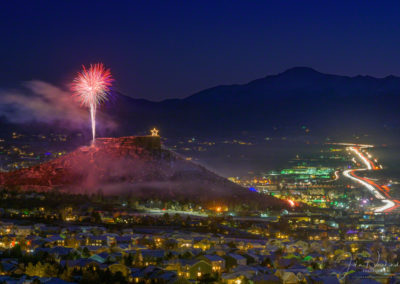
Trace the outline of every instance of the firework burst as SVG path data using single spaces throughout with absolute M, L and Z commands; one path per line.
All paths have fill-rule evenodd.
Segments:
M 110 70 L 105 68 L 102 63 L 97 63 L 99 64 L 90 65 L 89 69 L 86 69 L 84 65 L 81 72 L 79 72 L 77 76 L 73 82 L 72 89 L 73 93 L 78 99 L 82 106 L 88 107 L 90 111 L 92 130 L 92 138 L 93 144 L 95 140 L 96 128 L 96 110 L 99 105 L 105 101 L 106 101 L 113 81 Z

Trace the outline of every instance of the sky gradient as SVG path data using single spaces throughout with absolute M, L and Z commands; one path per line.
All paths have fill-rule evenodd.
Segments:
M 400 2 L 387 1 L 212 1 L 3 1 L 0 5 L 0 88 L 17 88 L 21 82 L 35 79 L 44 81 L 60 86 L 67 86 L 82 65 L 102 61 L 110 68 L 116 80 L 116 89 L 129 96 L 154 100 L 187 96 L 206 88 L 222 84 L 244 83 L 254 79 L 281 72 L 293 66 L 309 66 L 326 73 L 349 75 L 361 74 L 382 77 L 391 74 L 400 76 Z

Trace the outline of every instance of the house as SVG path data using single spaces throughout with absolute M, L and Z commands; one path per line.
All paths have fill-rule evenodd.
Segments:
M 61 266 L 66 267 L 72 268 L 80 270 L 89 268 L 90 267 L 99 267 L 99 265 L 101 264 L 94 260 L 85 258 L 79 258 L 81 259 L 73 260 L 61 260 L 60 263 Z
M 224 257 L 226 264 L 226 268 L 229 269 L 235 267 L 239 265 L 246 265 L 247 263 L 247 259 L 243 256 L 238 254 L 232 253 L 230 253 L 224 256 Z
M 102 255 L 100 254 L 95 254 L 89 257 L 91 258 L 88 258 L 102 264 L 106 262 L 107 258 L 105 258 L 99 255 Z
M 247 252 L 244 256 L 246 259 L 248 263 L 252 263 L 261 264 L 264 259 L 264 257 L 260 255 L 250 252 Z
M 236 272 L 232 273 L 224 273 L 221 275 L 221 279 L 222 283 L 228 284 L 232 284 L 243 283 L 249 279 L 250 275 L 244 274 L 239 272 Z
M 205 255 L 198 258 L 204 260 L 210 264 L 211 264 L 213 273 L 214 272 L 221 272 L 226 269 L 225 268 L 226 264 L 225 259 L 217 255 Z
M 45 239 L 46 242 L 51 246 L 64 246 L 65 244 L 65 239 L 63 238 L 59 235 L 53 235 L 46 238 Z
M 115 240 L 118 245 L 125 244 L 129 246 L 133 244 L 133 240 L 131 235 L 126 235 L 122 236 L 117 236 L 116 235 Z
M 13 223 L 9 223 L 3 222 L 1 223 L 0 232 L 2 235 L 6 235 L 11 233 L 14 226 L 14 224 Z
M 294 265 L 284 270 L 289 271 L 296 273 L 296 274 L 300 272 L 300 273 L 307 274 L 308 272 L 308 268 L 303 265 L 298 264 Z
M 282 283 L 282 282 L 279 277 L 276 276 L 271 274 L 256 274 L 258 275 L 254 275 L 251 279 L 252 283 L 257 284 L 278 284 Z
M 340 235 L 338 231 L 329 231 L 327 235 L 328 235 L 328 239 L 331 241 L 339 241 L 340 239 Z
M 300 282 L 300 281 L 294 272 L 292 272 L 281 270 L 277 270 L 275 274 L 275 276 L 279 277 L 282 281 L 283 284 L 296 284 Z
M 340 283 L 337 277 L 333 275 L 322 275 L 318 276 L 311 276 L 307 279 L 310 280 L 307 282 L 314 284 L 338 284 Z
M 10 274 L 16 271 L 18 267 L 18 263 L 16 261 L 8 260 L 2 260 L 0 263 L 3 271 Z
M 14 230 L 15 235 L 20 236 L 27 236 L 31 234 L 33 230 L 31 226 L 16 226 L 15 225 Z
M 165 256 L 165 251 L 163 250 L 156 250 L 146 249 L 144 250 L 140 250 L 141 255 L 143 260 L 143 265 L 147 266 L 150 265 L 155 265 L 161 263 Z
M 122 229 L 121 231 L 123 236 L 124 235 L 132 235 L 133 234 L 133 230 L 129 228 L 125 228 L 127 229 Z
M 176 238 L 177 244 L 179 248 L 192 248 L 193 246 L 193 238 L 189 237 L 182 236 L 178 238 Z
M 96 236 L 90 235 L 92 236 L 88 236 L 86 240 L 86 245 L 91 246 L 108 246 L 108 240 L 107 236 L 102 235 L 98 236 Z
M 210 249 L 210 248 L 212 245 L 211 241 L 206 238 L 195 238 L 193 246 L 193 248 L 198 249 L 200 249 L 204 251 Z
M 148 275 L 148 279 L 153 283 L 174 283 L 178 278 L 176 272 L 172 271 L 165 271 L 161 270 Z
M 131 268 L 131 276 L 133 280 L 134 283 L 143 283 L 144 280 L 147 280 L 149 275 L 152 274 L 156 273 L 162 270 L 162 269 L 152 265 L 147 266 L 149 267 L 141 268 Z
M 83 252 L 86 248 L 89 251 L 90 255 L 100 253 L 104 251 L 107 247 L 105 246 L 92 246 L 88 245 L 90 246 L 82 246 Z
M 112 273 L 121 272 L 126 278 L 130 273 L 130 269 L 126 266 L 122 264 L 118 263 L 115 263 L 110 265 L 109 264 L 108 268 Z
M 59 233 L 60 228 L 55 226 L 40 226 L 38 229 L 39 232 L 43 234 L 47 237 L 48 236 L 54 235 Z
M 208 274 L 212 274 L 213 270 L 211 265 L 207 262 L 202 260 L 192 260 L 191 262 L 187 262 L 187 265 L 184 266 L 182 271 L 186 273 L 187 274 L 183 274 L 184 277 L 185 275 L 187 279 L 195 279 L 200 278 L 205 275 Z
M 49 253 L 57 258 L 64 256 L 66 256 L 76 251 L 75 249 L 65 247 L 61 246 L 59 246 L 51 248 Z

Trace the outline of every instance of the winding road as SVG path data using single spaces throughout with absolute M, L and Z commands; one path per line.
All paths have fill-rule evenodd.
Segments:
M 385 205 L 372 209 L 377 213 L 386 213 L 392 211 L 400 206 L 400 201 L 392 198 L 389 194 L 390 189 L 384 185 L 379 185 L 373 181 L 369 179 L 359 176 L 355 173 L 363 171 L 379 170 L 382 169 L 369 159 L 373 158 L 368 154 L 367 155 L 362 152 L 362 149 L 367 147 L 365 146 L 351 146 L 346 148 L 355 155 L 359 159 L 360 159 L 365 166 L 365 168 L 353 169 L 345 170 L 343 173 L 344 176 L 362 185 L 366 188 L 373 194 L 375 198 L 381 201 Z

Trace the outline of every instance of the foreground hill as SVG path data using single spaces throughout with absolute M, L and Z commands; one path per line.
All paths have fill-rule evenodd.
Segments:
M 68 154 L 49 162 L 38 165 L 34 167 L 0 174 L 0 184 L 6 188 L 20 190 L 35 190 L 40 191 L 59 190 L 74 193 L 96 193 L 100 191 L 105 195 L 133 195 L 140 199 L 151 199 L 190 201 L 197 202 L 205 205 L 222 204 L 233 206 L 241 204 L 246 204 L 260 208 L 272 207 L 279 208 L 285 207 L 286 203 L 272 197 L 267 197 L 247 190 L 209 171 L 203 167 L 188 161 L 167 150 L 161 148 L 159 137 L 123 137 L 121 138 L 102 138 L 96 140 L 96 146 L 88 147 L 82 147 Z

